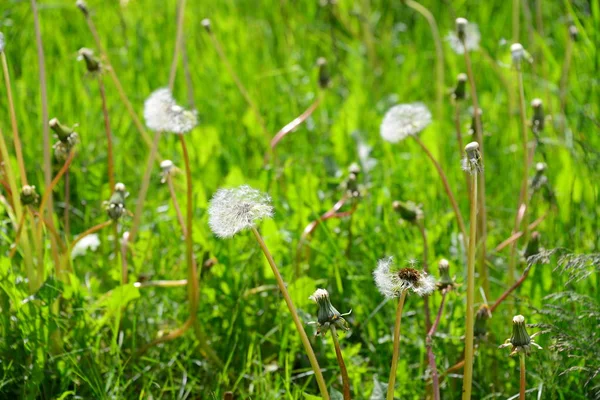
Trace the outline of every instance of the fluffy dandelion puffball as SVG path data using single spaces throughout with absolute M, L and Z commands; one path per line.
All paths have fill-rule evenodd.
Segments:
M 168 88 L 162 88 L 153 92 L 146 100 L 144 106 L 144 119 L 149 129 L 156 132 L 170 132 L 178 134 L 186 133 L 192 130 L 197 124 L 197 115 L 196 111 L 187 110 L 177 104 Z
M 244 185 L 239 187 L 230 189 L 219 189 L 214 195 L 209 204 L 209 225 L 214 234 L 221 238 L 229 238 L 241 231 L 255 227 L 257 221 L 272 217 L 274 213 L 270 197 L 266 194 L 247 185 Z
M 430 111 L 423 103 L 417 102 L 418 103 L 403 104 L 397 105 L 388 110 L 383 119 L 380 129 L 380 133 L 383 139 L 391 143 L 396 143 L 405 139 L 411 135 L 416 135 L 428 126 L 432 121 L 432 116 Z
M 100 245 L 100 240 L 98 234 L 91 234 L 84 237 L 79 241 L 76 244 L 73 248 L 71 252 L 71 258 L 76 258 L 76 257 L 85 255 L 88 251 L 95 252 Z
M 465 46 L 468 52 L 479 50 L 479 44 L 481 39 L 481 35 L 477 24 L 473 23 L 467 23 L 464 29 L 465 37 L 465 42 L 464 46 L 458 35 L 455 31 L 452 31 L 447 34 L 446 39 L 452 49 L 455 53 L 460 55 L 464 54 Z
M 411 268 L 407 268 L 395 269 L 392 257 L 379 260 L 376 268 L 373 272 L 375 283 L 380 293 L 389 298 L 399 297 L 403 291 L 409 290 L 420 296 L 430 295 L 436 288 L 436 283 L 434 278 L 424 272 Z

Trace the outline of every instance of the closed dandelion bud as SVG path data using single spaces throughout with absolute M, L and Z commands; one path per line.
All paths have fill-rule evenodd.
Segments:
M 81 48 L 78 52 L 78 60 L 82 60 L 85 62 L 87 70 L 90 74 L 96 74 L 101 72 L 101 66 L 100 62 L 94 55 L 93 50 L 86 48 Z
M 125 206 L 126 188 L 123 183 L 117 183 L 115 186 L 114 191 L 106 205 L 106 210 L 109 217 L 114 221 L 119 220 L 126 211 Z
M 540 236 L 539 232 L 535 231 L 534 230 L 531 235 L 526 247 L 524 254 L 524 256 L 526 260 L 530 257 L 536 255 L 540 252 Z
M 84 15 L 86 18 L 89 14 L 89 10 L 87 5 L 85 1 L 81 0 L 77 0 L 76 3 L 76 7 L 78 7 Z
M 463 73 L 462 73 L 457 76 L 457 84 L 454 90 L 453 94 L 453 98 L 456 100 L 464 100 L 466 96 L 466 89 L 467 75 Z
M 487 304 L 482 304 L 476 314 L 474 324 L 474 336 L 481 340 L 487 336 L 487 320 L 491 318 L 492 314 Z
M 170 160 L 163 160 L 160 164 L 162 178 L 161 179 L 161 183 L 165 183 L 166 182 L 168 177 L 173 175 L 177 170 L 177 169 L 174 165 L 174 163 Z
M 456 33 L 458 37 L 460 40 L 464 40 L 466 36 L 466 31 L 468 24 L 468 20 L 464 18 L 458 18 L 455 20 L 456 28 Z
M 454 281 L 450 275 L 449 268 L 449 262 L 445 259 L 441 259 L 438 265 L 440 278 L 437 285 L 440 290 L 449 290 L 453 289 L 456 285 Z
M 533 61 L 531 56 L 524 48 L 520 43 L 513 43 L 510 48 L 511 52 L 511 56 L 513 64 L 517 69 L 520 69 L 522 61 L 525 60 L 529 62 Z
M 72 134 L 78 135 L 74 131 L 74 127 L 69 127 L 60 123 L 60 121 L 56 118 L 52 118 L 49 122 L 49 126 L 57 136 L 60 141 L 63 142 L 73 144 L 73 138 L 70 137 Z
M 543 103 L 541 99 L 535 98 L 531 104 L 534 112 L 532 119 L 532 125 L 536 131 L 540 131 L 544 129 L 544 124 L 545 118 L 544 114 Z
M 530 337 L 525 326 L 525 319 L 522 315 L 513 316 L 513 329 L 512 336 L 508 339 L 498 348 L 511 347 L 511 351 L 510 355 L 518 354 L 521 353 L 525 355 L 529 354 L 531 350 L 531 346 L 534 346 L 539 349 L 543 349 L 532 340 L 539 332 Z
M 329 72 L 327 66 L 327 62 L 325 58 L 324 57 L 320 57 L 317 61 L 317 65 L 319 69 L 319 84 L 322 89 L 324 89 L 328 87 L 330 82 L 330 77 Z
M 348 177 L 341 187 L 345 188 L 347 195 L 351 197 L 356 198 L 360 197 L 361 193 L 360 194 L 359 182 L 358 178 L 361 170 L 358 164 L 352 163 L 348 169 L 349 173 Z
M 410 201 L 406 202 L 398 201 L 394 201 L 392 205 L 393 209 L 399 214 L 402 219 L 408 222 L 414 223 L 418 220 L 423 218 L 423 214 L 422 210 L 419 205 L 415 203 Z
M 465 146 L 465 150 L 466 156 L 463 160 L 462 165 L 463 170 L 467 172 L 472 175 L 479 173 L 483 171 L 483 165 L 481 159 L 481 155 L 479 151 L 479 144 L 476 142 L 471 142 Z
M 329 330 L 332 325 L 343 330 L 349 330 L 349 327 L 343 316 L 350 314 L 350 312 L 348 313 L 342 314 L 331 304 L 328 291 L 324 289 L 317 289 L 310 297 L 310 299 L 317 303 L 318 307 L 317 322 L 318 329 L 316 334 L 318 335 Z
M 578 39 L 578 31 L 577 27 L 573 24 L 571 24 L 568 29 L 569 31 L 569 35 L 572 41 L 576 42 Z
M 24 185 L 21 190 L 20 195 L 20 199 L 22 204 L 25 205 L 30 205 L 37 204 L 39 200 L 39 196 L 36 191 L 36 187 L 32 185 Z
M 532 192 L 537 192 L 548 184 L 548 180 L 546 176 L 545 177 L 546 164 L 542 162 L 536 163 L 536 172 L 531 182 Z
M 210 19 L 206 18 L 204 19 L 202 19 L 201 24 L 205 29 L 207 32 L 211 32 L 211 23 Z
M 3 53 L 5 48 L 5 37 L 3 33 L 1 31 L 0 34 L 0 53 Z

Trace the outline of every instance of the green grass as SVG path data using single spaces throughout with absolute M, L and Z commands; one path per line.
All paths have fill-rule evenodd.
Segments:
M 101 247 L 73 260 L 74 275 L 69 285 L 52 278 L 54 269 L 50 256 L 45 266 L 48 279 L 40 291 L 30 298 L 22 255 L 5 257 L 16 236 L 3 201 L 0 232 L 0 307 L 0 398 L 185 398 L 220 399 L 228 389 L 239 398 L 292 399 L 319 394 L 309 364 L 268 264 L 249 232 L 224 241 L 213 236 L 207 224 L 207 203 L 218 187 L 248 184 L 271 194 L 276 217 L 259 225 L 305 323 L 316 319 L 317 306 L 307 298 L 318 287 L 328 288 L 334 306 L 342 312 L 352 309 L 349 333 L 340 336 L 355 399 L 369 398 L 375 382 L 388 380 L 395 306 L 389 302 L 365 321 L 384 299 L 376 289 L 371 275 L 378 259 L 392 254 L 400 265 L 423 256 L 419 230 L 399 221 L 391 206 L 393 199 L 422 203 L 429 237 L 431 269 L 437 276 L 437 260 L 447 258 L 460 283 L 467 272 L 453 214 L 435 169 L 413 141 L 390 145 L 379 137 L 379 126 L 386 110 L 396 103 L 422 101 L 435 111 L 435 49 L 427 21 L 398 1 L 339 1 L 335 7 L 319 5 L 319 1 L 187 1 L 185 33 L 195 105 L 201 124 L 187 136 L 194 177 L 194 248 L 200 260 L 205 253 L 219 260 L 213 268 L 203 270 L 198 318 L 223 366 L 205 357 L 192 330 L 177 340 L 154 347 L 139 358 L 136 351 L 163 331 L 176 328 L 188 317 L 186 288 L 120 288 L 120 261 L 114 258 L 112 230 L 100 232 Z M 542 98 L 551 119 L 542 135 L 548 166 L 547 176 L 556 192 L 558 206 L 539 227 L 545 249 L 562 247 L 575 254 L 597 253 L 600 242 L 598 84 L 600 8 L 596 2 L 543 1 L 544 36 L 528 29 L 530 22 L 522 13 L 522 42 L 536 60 L 525 68 L 525 99 Z M 545 350 L 534 352 L 528 360 L 528 398 L 569 399 L 600 398 L 599 378 L 588 380 L 599 366 L 597 326 L 600 320 L 600 269 L 596 260 L 582 266 L 592 272 L 586 279 L 570 283 L 566 274 L 554 271 L 559 258 L 553 256 L 549 264 L 535 265 L 528 279 L 494 314 L 488 324 L 489 338 L 476 350 L 473 398 L 507 398 L 518 393 L 518 361 L 497 348 L 511 333 L 512 310 L 548 332 L 537 339 Z M 434 14 L 442 36 L 454 29 L 454 18 L 463 16 L 480 25 L 482 47 L 498 63 L 496 68 L 479 52 L 471 53 L 483 116 L 486 157 L 485 171 L 489 228 L 488 253 L 492 302 L 507 288 L 508 248 L 496 254 L 492 249 L 511 234 L 522 171 L 518 108 L 509 108 L 509 93 L 518 105 L 516 87 L 504 87 L 498 72 L 512 85 L 516 82 L 510 63 L 511 1 L 442 2 L 422 1 Z M 106 145 L 98 86 L 76 59 L 79 47 L 96 48 L 83 16 L 70 0 L 39 0 L 47 72 L 50 116 L 77 127 L 81 142 L 71 169 L 71 238 L 106 219 L 102 203 L 111 196 L 106 175 Z M 175 42 L 176 1 L 130 1 L 128 5 L 94 0 L 88 3 L 111 62 L 140 118 L 144 100 L 154 89 L 166 86 Z M 0 31 L 4 32 L 15 105 L 29 179 L 43 194 L 42 127 L 35 39 L 30 1 L 7 0 L 0 3 Z M 155 168 L 130 269 L 130 278 L 185 279 L 185 245 L 169 195 Z M 316 58 L 326 56 L 332 79 L 324 101 L 308 121 L 278 145 L 276 165 L 262 166 L 268 141 L 217 54 L 199 21 L 208 16 L 218 39 L 273 135 L 310 105 L 318 92 Z M 114 142 L 116 179 L 128 187 L 127 207 L 133 211 L 148 151 L 107 75 L 105 79 Z M 409 295 L 405 308 L 396 395 L 404 399 L 424 398 L 428 376 L 421 299 Z M 376 166 L 359 177 L 366 190 L 352 218 L 332 219 L 318 226 L 310 242 L 310 261 L 302 264 L 302 278 L 294 279 L 296 249 L 304 227 L 327 210 L 341 197 L 350 164 L 359 161 L 359 142 L 371 147 Z M 468 200 L 452 119 L 453 108 L 448 96 L 443 112 L 420 136 L 444 166 L 465 218 L 468 214 Z M 440 373 L 462 359 L 466 284 L 450 295 L 433 345 Z M 567 125 L 560 125 L 559 87 L 570 18 L 580 30 L 574 47 L 567 101 Z M 312 341 L 329 387 L 341 391 L 341 380 L 330 337 Z M 446 85 L 449 93 L 465 63 L 444 43 Z M 174 135 L 163 135 L 158 152 L 184 168 L 178 141 Z M 0 127 L 14 156 L 5 84 L 0 90 Z M 463 377 L 460 369 L 443 380 L 442 399 L 460 398 Z M 184 105 L 188 90 L 180 64 L 173 94 Z M 532 200 L 531 221 L 550 208 L 542 198 Z M 60 219 L 65 192 L 61 182 L 53 195 Z M 185 175 L 179 174 L 175 182 L 180 202 L 185 205 Z M 471 124 L 467 105 L 463 105 L 463 133 Z M 546 297 L 567 291 L 579 301 Z M 440 294 L 430 296 L 432 315 L 438 310 Z M 51 309 L 60 296 L 60 314 Z M 476 289 L 476 308 L 484 301 Z M 124 218 L 123 231 L 133 219 Z

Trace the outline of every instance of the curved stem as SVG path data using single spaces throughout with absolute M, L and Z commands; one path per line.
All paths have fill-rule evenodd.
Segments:
M 405 4 L 422 15 L 427 21 L 430 27 L 435 47 L 436 55 L 436 77 L 437 81 L 436 88 L 436 92 L 437 116 L 440 121 L 444 119 L 443 117 L 444 85 L 445 80 L 444 73 L 444 59 L 442 43 L 436 21 L 432 13 L 425 7 L 416 1 L 410 0 L 405 0 Z
M 284 298 L 293 320 L 315 375 L 315 378 L 319 387 L 321 394 L 324 400 L 329 400 L 329 395 L 327 390 L 327 386 L 324 379 L 316 357 L 299 316 L 287 289 L 284 281 L 281 275 L 269 250 L 260 234 L 256 228 L 252 228 L 253 233 L 271 268 L 276 280 L 281 293 Z
M 465 247 L 467 247 L 466 235 L 466 231 L 463 219 L 461 213 L 454 195 L 449 185 L 448 180 L 439 162 L 435 159 L 433 155 L 420 139 L 415 135 L 410 135 L 420 146 L 434 165 L 441 179 L 446 193 L 448 197 L 456 217 L 460 232 L 462 233 Z
M 402 293 L 398 301 L 394 328 L 393 347 L 393 354 L 391 367 L 386 399 L 389 400 L 394 400 L 394 393 L 398 360 L 399 356 L 400 338 L 400 333 L 402 314 L 407 292 L 405 289 Z
M 341 350 L 341 349 L 337 335 L 337 331 L 335 326 L 331 324 L 330 328 L 332 337 L 333 338 L 336 355 L 337 360 L 340 368 L 342 378 L 343 388 L 343 396 L 344 400 L 351 400 L 350 383 L 348 374 Z
M 10 78 L 5 52 L 0 52 L 6 89 L 13 136 L 14 148 L 19 170 L 21 182 L 22 186 L 28 185 L 27 177 L 24 160 L 22 152 L 22 146 L 19 134 L 13 99 Z
M 440 400 L 439 376 L 436 365 L 435 356 L 433 349 L 433 337 L 441 319 L 445 302 L 447 291 L 443 289 L 442 293 L 442 297 L 438 312 L 434 323 L 431 327 L 427 334 L 426 341 L 426 345 L 428 357 L 429 366 L 431 371 L 432 381 L 433 396 L 434 400 Z
M 525 400 L 526 377 L 525 360 L 525 355 L 521 353 L 520 356 L 520 392 L 519 399 L 521 400 Z
M 475 281 L 474 277 L 475 269 L 476 238 L 477 232 L 477 189 L 478 173 L 472 174 L 470 197 L 471 197 L 470 212 L 470 232 L 468 253 L 467 266 L 467 305 L 466 309 L 465 358 L 462 399 L 467 400 L 471 398 L 473 366 L 474 342 L 474 305 Z

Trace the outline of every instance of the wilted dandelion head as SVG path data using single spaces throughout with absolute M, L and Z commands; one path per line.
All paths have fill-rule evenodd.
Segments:
M 210 19 L 206 18 L 205 18 L 201 20 L 201 24 L 205 29 L 206 31 L 210 32 L 211 28 L 211 23 Z
M 519 67 L 520 67 L 522 60 L 526 58 L 526 52 L 523 46 L 519 43 L 515 43 L 510 46 L 512 62 L 514 66 Z
M 39 196 L 36 191 L 36 187 L 32 185 L 25 185 L 21 187 L 20 198 L 22 204 L 25 205 L 37 204 L 39 200 Z
M 467 51 L 476 51 L 479 49 L 479 45 L 481 38 L 480 32 L 477 24 L 473 23 L 469 23 L 463 18 L 457 18 L 457 27 L 456 31 L 452 31 L 447 34 L 446 40 L 455 53 L 460 55 L 464 54 L 465 46 Z M 461 31 L 463 32 L 464 38 L 464 46 L 461 38 Z M 464 20 L 460 22 L 460 24 L 458 20 Z
M 0 34 L 0 53 L 4 52 L 5 46 L 5 38 L 3 33 L 1 31 Z
M 79 61 L 83 60 L 85 62 L 88 73 L 93 75 L 98 74 L 102 72 L 102 66 L 98 58 L 94 54 L 93 50 L 84 47 L 78 50 L 78 55 L 77 60 Z
M 543 349 L 532 340 L 539 332 L 530 337 L 526 329 L 525 323 L 525 319 L 522 315 L 518 315 L 513 318 L 513 332 L 511 338 L 508 339 L 498 348 L 511 347 L 511 351 L 510 355 L 513 355 L 521 353 L 527 355 L 531 352 L 531 347 L 534 346 L 539 349 Z
M 376 268 L 373 273 L 375 283 L 380 293 L 386 297 L 391 298 L 399 297 L 404 291 L 409 290 L 420 296 L 430 295 L 436 288 L 435 279 L 424 272 L 411 268 L 394 269 L 393 257 L 390 257 L 379 260 Z
M 351 313 L 350 312 L 342 314 L 331 304 L 328 291 L 325 289 L 318 288 L 309 298 L 319 305 L 317 322 L 318 327 L 317 331 L 317 335 L 327 331 L 332 325 L 343 330 L 349 330 L 349 326 L 343 317 Z
M 465 151 L 466 155 L 462 161 L 462 169 L 468 173 L 472 175 L 483 172 L 483 164 L 481 159 L 481 155 L 479 151 L 479 144 L 476 142 L 471 142 L 465 146 Z
M 428 126 L 432 121 L 432 117 L 431 113 L 425 104 L 418 102 L 414 103 L 397 105 L 388 110 L 383 119 L 380 129 L 380 133 L 383 139 L 392 143 L 396 143 L 403 140 L 411 135 L 416 135 Z
M 183 134 L 192 130 L 197 124 L 197 115 L 196 111 L 187 110 L 177 104 L 168 88 L 160 88 L 152 93 L 145 102 L 144 107 L 144 116 L 146 124 L 151 131 L 160 132 L 170 132 L 178 134 Z
M 83 14 L 87 17 L 89 13 L 89 10 L 87 5 L 85 1 L 83 0 L 77 0 L 76 2 L 76 6 L 81 10 Z
M 255 227 L 257 221 L 272 217 L 274 213 L 270 197 L 266 194 L 245 185 L 239 187 L 230 189 L 219 189 L 214 195 L 209 204 L 209 225 L 214 234 L 221 238 L 229 238 L 241 231 Z

